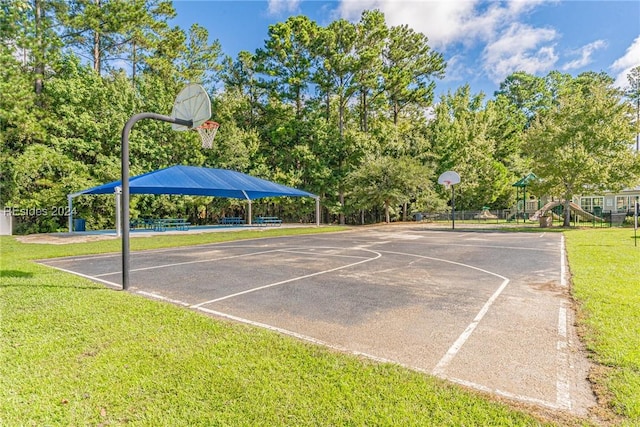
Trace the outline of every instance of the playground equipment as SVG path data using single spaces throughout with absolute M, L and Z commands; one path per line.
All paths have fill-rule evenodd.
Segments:
M 522 217 L 526 221 L 527 217 L 526 210 L 526 188 L 530 183 L 535 181 L 538 177 L 533 173 L 530 173 L 511 185 L 516 188 L 516 199 L 518 202 L 516 205 L 514 214 L 507 219 L 510 220 L 515 219 L 517 223 L 518 218 Z M 523 209 L 521 213 L 519 210 L 519 204 L 520 200 L 519 197 L 520 189 L 522 189 L 522 203 Z
M 482 207 L 482 212 L 474 216 L 475 219 L 497 219 L 498 217 L 489 211 L 489 207 L 485 206 Z
M 534 213 L 528 218 L 533 221 L 538 220 L 547 216 L 547 212 L 558 206 L 564 206 L 564 201 L 553 201 L 546 204 L 541 208 Z M 573 202 L 570 202 L 569 206 L 571 211 L 577 216 L 583 218 L 584 220 L 597 221 L 603 221 L 603 218 L 583 210 L 580 206 Z

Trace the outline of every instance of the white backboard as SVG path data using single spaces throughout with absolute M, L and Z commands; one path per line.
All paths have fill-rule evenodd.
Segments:
M 446 171 L 440 175 L 438 179 L 438 183 L 443 185 L 445 184 L 450 185 L 454 185 L 460 183 L 460 177 L 458 173 L 454 171 Z
M 186 120 L 192 120 L 193 124 L 192 128 L 196 128 L 206 121 L 211 117 L 211 102 L 209 97 L 204 88 L 198 84 L 189 84 L 177 95 L 171 115 L 171 117 Z M 190 129 L 185 126 L 177 124 L 172 124 L 172 128 L 177 131 L 183 131 Z

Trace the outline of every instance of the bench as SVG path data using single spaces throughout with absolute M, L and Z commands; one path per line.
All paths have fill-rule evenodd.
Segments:
M 179 218 L 168 218 L 164 219 L 159 219 L 153 220 L 153 231 L 165 231 L 169 228 L 175 228 L 176 230 L 180 230 L 184 231 L 188 230 L 190 223 L 185 220 L 187 219 Z
M 138 218 L 130 220 L 130 229 L 135 229 L 143 227 L 145 229 L 153 229 L 157 220 L 156 219 L 148 218 Z
M 266 226 L 270 225 L 279 226 L 282 224 L 282 220 L 277 217 L 264 216 L 260 216 L 255 219 L 254 223 L 259 226 Z
M 219 219 L 219 224 L 224 225 L 240 225 L 245 224 L 245 220 L 241 217 L 224 217 Z

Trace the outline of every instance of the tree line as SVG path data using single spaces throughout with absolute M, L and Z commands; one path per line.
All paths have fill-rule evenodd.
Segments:
M 591 188 L 614 190 L 639 182 L 640 170 L 638 155 L 629 150 L 637 130 L 640 105 L 640 67 L 630 73 L 630 89 L 625 93 L 613 87 L 613 79 L 605 73 L 587 72 L 574 77 L 554 71 L 541 78 L 520 71 L 507 77 L 493 97 L 471 92 L 468 84 L 435 98 L 436 82 L 445 76 L 446 64 L 442 54 L 432 49 L 426 36 L 405 25 L 389 26 L 380 10 L 364 11 L 357 23 L 339 19 L 323 27 L 303 15 L 269 26 L 264 45 L 254 52 L 242 51 L 234 58 L 224 55 L 219 41 L 209 42 L 208 30 L 196 24 L 186 30 L 168 25 L 176 13 L 170 0 L 1 0 L 0 103 L 0 205 L 21 208 L 48 208 L 66 205 L 66 195 L 120 178 L 120 136 L 125 122 L 134 114 L 145 111 L 169 114 L 176 94 L 188 83 L 201 83 L 212 96 L 212 119 L 222 124 L 211 150 L 201 149 L 196 132 L 174 132 L 164 123 L 141 120 L 131 134 L 131 172 L 135 175 L 178 164 L 232 169 L 309 191 L 321 197 L 323 222 L 354 223 L 405 220 L 414 212 L 445 211 L 449 195 L 435 181 L 442 172 L 455 169 L 463 178 L 457 189 L 456 205 L 462 209 L 507 208 L 516 204 L 513 183 L 531 170 L 541 177 L 540 192 L 564 198 Z M 132 216 L 189 216 L 193 223 L 211 221 L 215 216 L 242 209 L 241 201 L 187 196 L 133 196 L 131 207 Z M 113 197 L 95 196 L 76 199 L 77 216 L 86 218 L 91 228 L 113 227 Z M 274 213 L 290 221 L 313 220 L 314 201 L 266 200 L 254 203 L 254 212 Z M 63 216 L 38 215 L 22 219 L 23 232 L 54 231 L 67 227 Z

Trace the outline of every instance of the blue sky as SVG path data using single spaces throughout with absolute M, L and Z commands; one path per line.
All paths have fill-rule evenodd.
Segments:
M 228 1 L 218 0 L 173 0 L 178 15 L 171 23 L 186 29 L 195 22 L 208 29 L 211 40 L 219 39 L 225 54 L 235 57 L 241 49 L 253 52 L 262 46 L 268 34 L 268 26 L 285 20 L 290 16 L 302 14 L 324 26 L 336 19 L 343 18 L 357 22 L 363 10 L 377 8 L 384 13 L 389 26 L 405 24 L 428 36 L 431 47 L 444 55 L 447 64 L 446 77 L 437 81 L 436 93 L 440 94 L 468 83 L 474 93 L 482 91 L 491 96 L 505 77 L 519 69 L 542 77 L 553 69 L 574 75 L 586 71 L 606 72 L 615 78 L 618 86 L 627 86 L 626 75 L 631 68 L 640 65 L 640 0 L 607 1 L 511 0 L 507 1 L 451 0 L 349 0 L 333 1 L 299 0 Z

